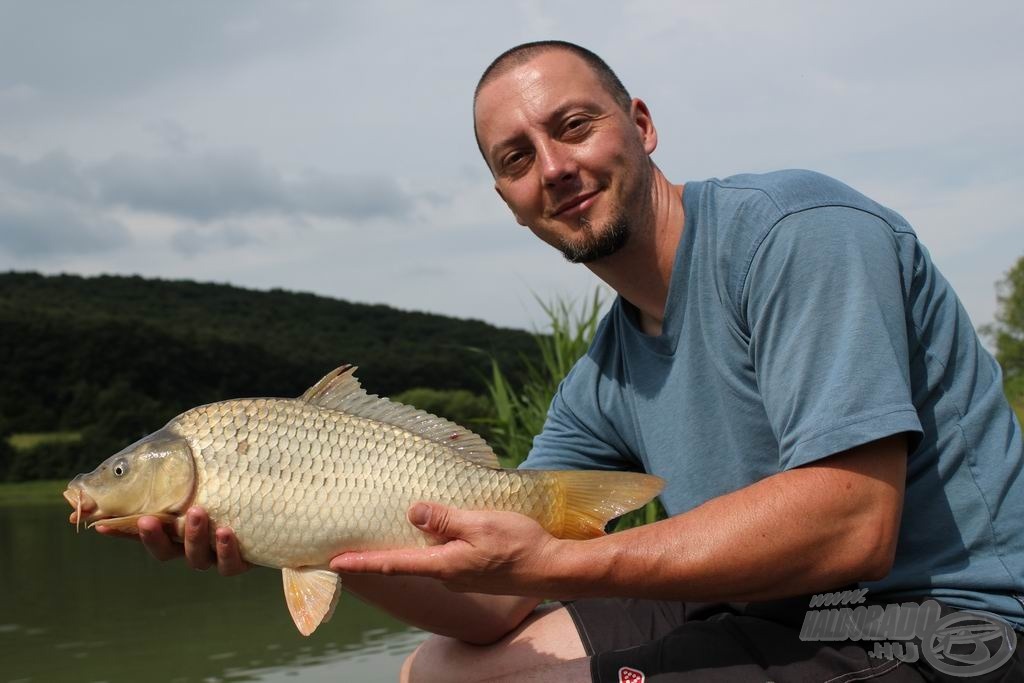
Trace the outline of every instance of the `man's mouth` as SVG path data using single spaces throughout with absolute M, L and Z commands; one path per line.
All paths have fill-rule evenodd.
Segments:
M 554 218 L 562 218 L 569 217 L 587 210 L 593 203 L 600 190 L 589 191 L 582 193 L 558 205 L 551 215 Z

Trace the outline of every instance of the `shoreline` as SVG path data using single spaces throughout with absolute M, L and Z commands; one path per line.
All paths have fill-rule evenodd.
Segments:
M 68 483 L 64 480 L 34 480 L 22 482 L 0 483 L 0 506 L 27 505 L 55 505 L 66 504 L 61 495 Z

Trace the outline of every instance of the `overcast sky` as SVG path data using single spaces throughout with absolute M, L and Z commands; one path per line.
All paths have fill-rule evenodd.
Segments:
M 1024 251 L 1024 4 L 1018 0 L 965 3 L 936 1 L 780 2 L 273 2 L 0 1 L 0 270 L 126 274 L 223 282 L 264 289 L 277 287 L 529 328 L 543 318 L 533 296 L 582 296 L 598 281 L 519 228 L 497 197 L 471 133 L 471 93 L 480 72 L 501 50 L 521 42 L 553 37 L 578 42 L 604 56 L 632 93 L 648 102 L 660 135 L 655 160 L 673 182 L 794 167 L 811 168 L 837 177 L 908 217 L 978 325 L 993 319 L 996 281 Z

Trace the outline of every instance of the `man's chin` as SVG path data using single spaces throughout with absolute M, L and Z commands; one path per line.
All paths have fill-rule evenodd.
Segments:
M 628 224 L 623 220 L 616 220 L 597 235 L 590 223 L 585 223 L 582 229 L 583 235 L 577 240 L 563 239 L 559 248 L 564 258 L 572 263 L 588 264 L 610 256 L 617 252 L 627 243 L 630 233 Z

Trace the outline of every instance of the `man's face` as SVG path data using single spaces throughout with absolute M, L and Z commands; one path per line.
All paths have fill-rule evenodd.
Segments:
M 476 100 L 475 114 L 480 144 L 495 179 L 495 187 L 520 224 L 527 226 L 540 238 L 558 249 L 572 262 L 588 262 L 609 255 L 625 244 L 630 232 L 649 199 L 651 168 L 648 156 L 657 142 L 646 108 L 635 99 L 630 112 L 623 111 L 584 61 L 570 52 L 550 50 L 492 80 L 482 88 Z

